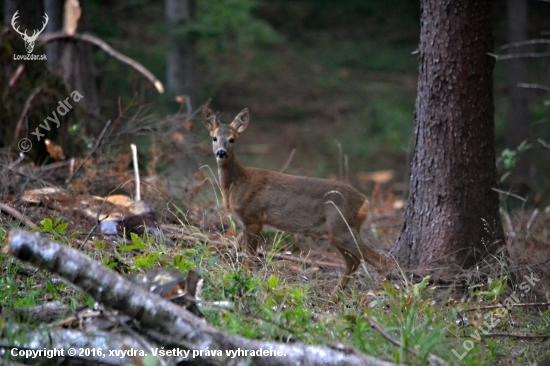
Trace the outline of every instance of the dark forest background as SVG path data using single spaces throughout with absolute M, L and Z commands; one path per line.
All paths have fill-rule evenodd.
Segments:
M 77 45 L 73 58 L 79 60 L 76 77 L 86 81 L 72 85 L 85 96 L 79 114 L 69 117 L 63 131 L 52 131 L 52 139 L 64 147 L 69 156 L 81 154 L 99 134 L 106 120 L 117 118 L 122 110 L 129 119 L 161 119 L 190 107 L 193 111 L 211 98 L 211 106 L 228 120 L 244 107 L 251 109 L 252 126 L 242 138 L 239 155 L 244 163 L 279 170 L 294 149 L 296 150 L 287 172 L 325 177 L 348 174 L 349 180 L 363 189 L 371 188 L 360 173 L 390 169 L 398 190 L 406 187 L 411 149 L 417 76 L 417 49 L 419 33 L 419 2 L 410 0 L 334 1 L 301 0 L 254 1 L 250 0 L 174 1 L 105 1 L 80 1 L 83 12 L 77 30 L 93 34 L 124 54 L 141 63 L 163 82 L 166 92 L 161 95 L 138 73 L 89 45 Z M 518 82 L 550 86 L 550 58 L 537 57 L 498 61 L 495 70 L 496 141 L 498 157 L 504 151 L 504 158 L 498 162 L 501 175 L 514 171 L 502 181 L 503 186 L 540 203 L 550 187 L 550 151 L 537 140 L 550 141 L 549 92 L 540 89 L 515 87 Z M 50 22 L 47 31 L 56 31 L 52 11 L 62 14 L 64 1 L 23 1 L 5 0 L 2 17 L 6 27 L 2 34 L 3 106 L 1 114 L 0 146 L 10 146 L 13 141 L 14 126 L 29 95 L 39 84 L 56 91 L 36 104 L 26 119 L 27 134 L 52 111 L 58 100 L 70 93 L 62 60 L 55 60 L 55 42 L 48 45 L 48 66 L 41 62 L 25 62 L 28 74 L 14 87 L 5 87 L 19 64 L 10 57 L 16 51 L 24 53 L 22 39 L 12 31 L 10 24 L 13 9 L 19 9 L 22 29 L 40 28 L 44 11 L 49 10 Z M 543 44 L 507 49 L 500 47 L 512 41 L 547 38 L 550 30 L 550 2 L 509 0 L 494 2 L 493 16 L 496 54 L 544 52 L 549 46 Z M 206 141 L 206 133 L 199 124 L 190 135 L 193 141 Z M 39 146 L 29 154 L 38 163 L 47 158 L 44 148 Z M 510 159 L 520 143 L 526 139 L 532 148 Z M 174 99 L 179 95 L 186 95 L 190 105 Z M 44 46 L 37 44 L 36 54 L 44 52 Z M 141 144 L 147 146 L 147 139 L 142 137 Z

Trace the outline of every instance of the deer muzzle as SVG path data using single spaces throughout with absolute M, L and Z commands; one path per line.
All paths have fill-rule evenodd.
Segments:
M 221 149 L 217 151 L 215 155 L 216 155 L 216 158 L 221 159 L 226 159 L 228 156 L 227 152 L 225 150 Z

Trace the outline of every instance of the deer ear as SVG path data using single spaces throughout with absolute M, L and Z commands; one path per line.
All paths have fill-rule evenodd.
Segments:
M 249 112 L 247 108 L 245 108 L 236 116 L 234 120 L 231 124 L 231 126 L 237 129 L 238 133 L 240 133 L 244 131 L 247 127 L 249 122 L 250 117 L 249 116 Z
M 210 131 L 214 131 L 219 125 L 220 124 L 214 113 L 212 111 L 207 105 L 203 109 L 202 117 L 204 126 Z

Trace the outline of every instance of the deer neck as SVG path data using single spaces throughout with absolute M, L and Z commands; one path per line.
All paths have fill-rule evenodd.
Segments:
M 231 185 L 235 184 L 240 179 L 244 176 L 244 168 L 238 163 L 233 154 L 232 154 L 226 159 L 218 162 L 218 169 L 220 184 L 221 189 L 224 194 L 229 191 Z

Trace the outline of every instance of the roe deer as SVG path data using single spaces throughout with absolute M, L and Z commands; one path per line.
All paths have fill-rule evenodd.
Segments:
M 387 258 L 368 247 L 359 237 L 359 229 L 368 212 L 368 200 L 350 185 L 336 181 L 288 175 L 272 171 L 241 166 L 235 158 L 234 145 L 237 138 L 247 127 L 249 122 L 249 110 L 245 109 L 237 115 L 231 125 L 221 124 L 217 117 L 208 107 L 203 107 L 203 123 L 210 132 L 213 142 L 213 151 L 217 161 L 220 184 L 225 210 L 232 214 L 233 218 L 244 226 L 244 240 L 248 252 L 252 254 L 256 253 L 262 226 L 267 225 L 287 232 L 317 235 L 326 235 L 343 256 L 346 266 L 345 272 L 331 297 L 331 301 L 335 296 L 338 288 L 344 289 L 352 274 L 358 269 L 361 259 L 374 266 L 381 275 L 386 276 L 391 268 Z

